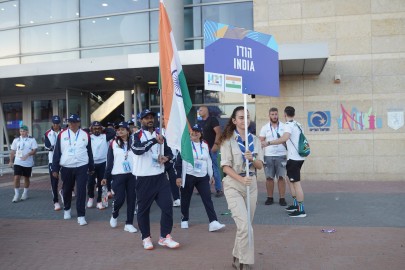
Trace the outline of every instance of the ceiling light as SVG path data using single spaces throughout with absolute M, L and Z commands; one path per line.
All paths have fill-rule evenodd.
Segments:
M 158 83 L 154 81 L 148 81 L 150 82 L 146 82 L 150 85 L 155 85 Z
M 17 87 L 19 87 L 22 88 L 27 86 L 25 84 L 17 83 L 14 85 Z
M 104 7 L 107 7 L 109 5 L 106 3 L 102 3 L 103 8 Z
M 109 81 L 113 81 L 116 79 L 112 77 L 107 77 L 105 78 L 104 79 L 104 80 Z

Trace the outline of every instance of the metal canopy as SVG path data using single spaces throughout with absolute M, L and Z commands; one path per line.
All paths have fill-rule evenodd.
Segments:
M 64 61 L 4 66 L 0 66 L 0 97 L 32 94 L 61 93 L 68 89 L 75 89 L 94 92 L 133 89 L 135 83 L 145 83 L 151 81 L 157 81 L 159 72 L 158 68 L 159 64 L 158 53 L 148 53 L 146 54 L 137 54 L 72 60 Z M 320 75 L 328 59 L 328 49 L 326 43 L 319 44 L 289 44 L 279 46 L 279 70 L 280 76 L 297 75 Z M 180 59 L 189 85 L 204 83 L 204 50 L 179 51 Z M 26 88 L 19 88 L 15 87 L 15 83 L 24 83 Z M 105 81 L 104 77 L 114 77 L 115 81 Z

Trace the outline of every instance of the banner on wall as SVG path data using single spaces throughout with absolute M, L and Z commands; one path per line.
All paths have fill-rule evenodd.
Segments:
M 205 89 L 214 91 L 229 92 L 244 94 L 252 94 L 268 96 L 279 96 L 279 69 L 278 46 L 273 36 L 249 30 L 211 21 L 205 21 L 204 26 L 204 34 L 205 64 L 204 68 L 205 76 Z
M 404 111 L 391 111 L 387 112 L 388 127 L 393 128 L 391 129 L 397 130 L 404 126 Z

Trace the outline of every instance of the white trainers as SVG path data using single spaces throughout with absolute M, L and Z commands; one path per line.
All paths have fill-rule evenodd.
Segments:
M 180 207 L 181 205 L 180 199 L 178 199 L 173 202 L 173 207 Z
M 209 225 L 209 230 L 210 232 L 217 231 L 225 227 L 225 224 L 222 224 L 215 220 L 216 221 L 212 221 Z
M 165 246 L 172 249 L 177 248 L 181 245 L 180 244 L 172 239 L 171 235 L 169 234 L 165 237 L 167 238 L 160 237 L 158 244 L 162 246 Z
M 117 218 L 113 218 L 112 215 L 110 221 L 110 226 L 113 228 L 117 227 Z
M 64 213 L 64 218 L 65 220 L 70 219 L 71 219 L 71 209 L 67 210 L 65 210 Z
M 21 197 L 21 201 L 27 200 L 28 198 L 28 193 L 24 192 L 23 193 Z
M 12 200 L 13 203 L 15 203 L 19 201 L 18 195 L 17 194 L 15 195 L 14 196 Z
M 147 250 L 152 250 L 154 248 L 153 244 L 151 240 L 151 237 L 148 237 L 142 240 L 144 249 Z
M 137 229 L 131 224 L 126 224 L 124 228 L 124 232 L 125 231 L 132 233 L 136 233 L 137 231 Z
M 100 210 L 104 210 L 106 207 L 103 206 L 102 202 L 101 202 L 97 203 L 97 204 L 96 208 Z
M 189 227 L 188 221 L 182 221 L 181 224 L 181 228 L 184 229 L 188 229 Z
M 87 208 L 92 208 L 93 206 L 94 199 L 93 198 L 89 198 L 87 204 Z
M 79 225 L 82 226 L 87 225 L 87 223 L 84 216 L 80 217 L 78 217 L 77 220 Z
M 61 209 L 61 207 L 59 203 L 57 202 L 55 202 L 54 205 L 54 210 L 56 211 L 60 211 Z

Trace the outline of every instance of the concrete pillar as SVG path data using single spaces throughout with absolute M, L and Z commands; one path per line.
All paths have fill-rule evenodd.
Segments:
M 127 121 L 133 118 L 131 117 L 132 111 L 132 94 L 130 90 L 124 92 L 124 115 L 125 119 L 123 120 Z
M 182 0 L 165 0 L 165 4 L 166 8 L 170 21 L 174 37 L 176 44 L 178 50 L 184 50 L 184 4 Z

